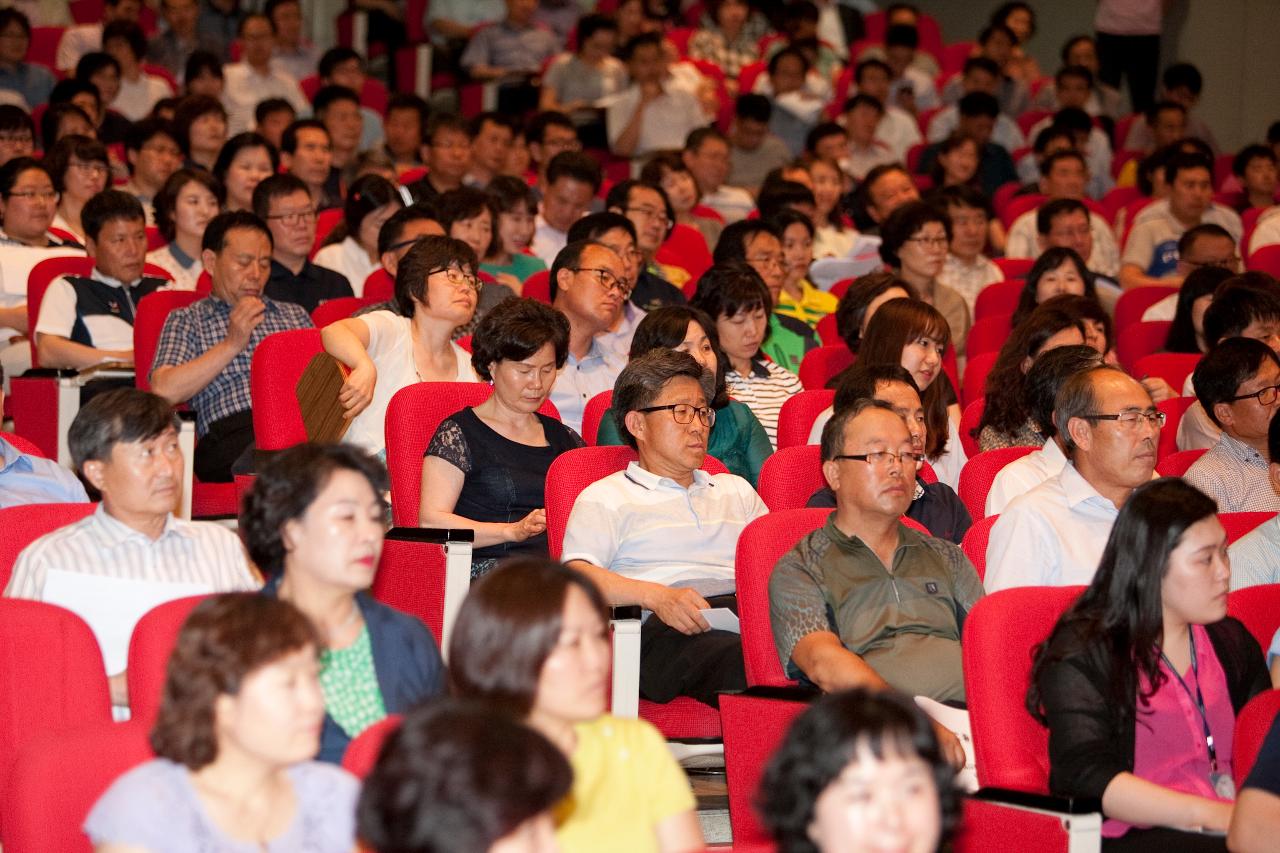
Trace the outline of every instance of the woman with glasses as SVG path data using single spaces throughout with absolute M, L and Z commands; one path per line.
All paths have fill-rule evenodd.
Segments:
M 384 422 L 391 397 L 399 390 L 418 381 L 481 381 L 472 367 L 470 354 L 453 341 L 455 328 L 469 323 L 474 314 L 481 286 L 476 274 L 477 260 L 469 245 L 453 238 L 432 235 L 420 238 L 399 262 L 395 283 L 395 310 L 378 310 L 330 324 L 321 332 L 325 349 L 351 370 L 338 396 L 347 416 L 354 419 L 344 439 L 374 453 L 385 454 Z
M 1232 741 L 1237 714 L 1253 696 L 1270 686 L 1261 649 L 1249 632 L 1226 612 L 1230 573 L 1226 537 L 1213 500 L 1178 478 L 1163 478 L 1137 487 L 1121 508 L 1092 582 L 1036 651 L 1026 708 L 1049 729 L 1050 790 L 1056 795 L 1101 799 L 1103 851 L 1223 851 L 1236 793 L 1232 780 Z
M 342 274 L 351 285 L 354 295 L 361 296 L 366 278 L 381 267 L 378 246 L 378 236 L 381 225 L 405 205 L 396 187 L 387 179 L 377 175 L 366 175 L 353 182 L 348 189 L 343 211 L 343 219 L 326 238 L 323 247 L 315 254 L 314 263 Z
M 224 197 L 224 189 L 218 180 L 205 171 L 184 168 L 177 171 L 166 181 L 154 199 L 156 225 L 168 244 L 148 254 L 145 260 L 166 270 L 174 279 L 174 289 L 194 291 L 199 277 L 203 271 L 202 252 L 202 240 L 206 224 L 218 214 Z
M 547 557 L 544 489 L 548 467 L 560 454 L 585 444 L 578 434 L 558 420 L 540 413 L 568 353 L 569 324 L 564 315 L 532 299 L 512 298 L 495 307 L 476 327 L 471 358 L 476 374 L 493 385 L 493 394 L 479 406 L 463 409 L 441 422 L 426 452 L 422 475 L 420 521 L 422 526 L 471 529 L 475 534 L 472 568 L 473 578 L 488 572 L 500 559 L 515 556 Z
M 951 237 L 950 218 L 925 202 L 910 202 L 895 209 L 881 226 L 880 257 L 911 289 L 917 299 L 935 308 L 944 317 L 949 328 L 949 339 L 959 354 L 963 354 L 965 341 L 972 322 L 968 306 L 961 294 L 937 280 L 946 263 Z
M 18 157 L 7 161 L 0 171 L 0 245 L 44 248 L 61 245 L 62 241 L 50 234 L 48 229 L 53 223 L 57 208 L 58 196 L 51 173 L 45 163 L 30 157 Z M 22 321 L 25 327 L 26 315 L 22 308 Z
M 81 221 L 81 212 L 86 202 L 107 187 L 110 170 L 108 154 L 104 144 L 88 137 L 74 135 L 61 138 L 44 157 L 54 181 L 54 189 L 59 192 L 59 204 L 51 228 L 64 233 L 81 245 L 86 245 L 85 231 Z

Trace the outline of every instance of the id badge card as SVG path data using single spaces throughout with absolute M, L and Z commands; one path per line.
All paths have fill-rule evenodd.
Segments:
M 1225 800 L 1235 800 L 1237 795 L 1235 785 L 1233 780 L 1229 774 L 1219 773 L 1211 773 L 1210 780 L 1218 797 Z

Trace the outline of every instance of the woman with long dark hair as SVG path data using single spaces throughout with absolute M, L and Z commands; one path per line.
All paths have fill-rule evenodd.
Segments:
M 1050 790 L 1061 796 L 1101 798 L 1104 850 L 1223 851 L 1235 795 L 1232 779 L 1232 739 L 1236 716 L 1251 697 L 1270 686 L 1260 645 L 1239 622 L 1226 616 L 1230 572 L 1226 537 L 1213 500 L 1178 478 L 1162 478 L 1135 489 L 1116 520 L 1093 581 L 1036 651 L 1026 707 L 1049 729 Z
M 1087 268 L 1084 261 L 1073 249 L 1062 247 L 1053 247 L 1048 249 L 1037 258 L 1028 274 L 1011 322 L 1016 327 L 1040 304 L 1051 298 L 1064 294 L 1082 296 L 1097 300 L 1094 277 Z
M 1207 266 L 1197 268 L 1187 275 L 1178 291 L 1175 313 L 1165 343 L 1165 352 L 1200 353 L 1207 351 L 1208 347 L 1204 339 L 1203 318 L 1217 288 L 1220 284 L 1233 276 L 1233 272 L 1225 267 Z

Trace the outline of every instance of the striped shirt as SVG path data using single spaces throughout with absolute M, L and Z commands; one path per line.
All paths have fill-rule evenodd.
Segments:
M 754 359 L 749 375 L 744 376 L 732 368 L 726 373 L 726 381 L 730 394 L 734 399 L 747 405 L 759 420 L 775 449 L 777 444 L 777 430 L 780 411 L 783 404 L 788 398 L 801 392 L 803 387 L 798 377 L 770 360 Z
M 93 514 L 77 522 L 40 537 L 19 554 L 4 597 L 42 600 L 47 573 L 54 569 L 123 580 L 200 584 L 218 592 L 258 589 L 260 585 L 250 569 L 242 546 L 237 536 L 226 528 L 208 522 L 189 522 L 169 516 L 161 536 L 154 540 L 110 516 L 101 504 Z
M 1184 475 L 1183 479 L 1217 501 L 1219 512 L 1280 511 L 1280 497 L 1271 484 L 1268 461 L 1255 449 L 1223 432 L 1217 443 L 1191 465 Z

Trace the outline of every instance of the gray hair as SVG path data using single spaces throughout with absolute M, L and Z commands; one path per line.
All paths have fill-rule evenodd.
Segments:
M 843 448 L 846 428 L 857 416 L 872 408 L 881 409 L 898 416 L 891 405 L 881 400 L 870 397 L 863 397 L 855 400 L 852 404 L 837 411 L 824 427 L 822 431 L 820 449 L 822 462 L 832 461 L 843 452 Z
M 1071 458 L 1076 447 L 1068 429 L 1070 420 L 1098 412 L 1095 377 L 1106 372 L 1113 372 L 1128 378 L 1128 374 L 1119 368 L 1109 365 L 1102 365 L 1078 372 L 1066 379 L 1059 389 L 1055 398 L 1053 418 L 1055 427 L 1062 439 L 1067 457 Z
M 153 393 L 133 388 L 119 388 L 97 395 L 77 413 L 68 430 L 68 442 L 74 470 L 82 474 L 84 463 L 90 460 L 105 461 L 110 459 L 113 447 L 119 443 L 130 443 L 151 440 L 171 428 L 180 429 L 179 417 L 167 400 Z
M 706 370 L 689 353 L 663 348 L 656 348 L 630 361 L 617 378 L 612 399 L 613 416 L 623 438 L 630 447 L 637 448 L 636 440 L 625 424 L 626 413 L 652 406 L 669 381 L 682 376 L 697 380 L 702 390 L 708 406 L 715 395 L 715 376 Z

